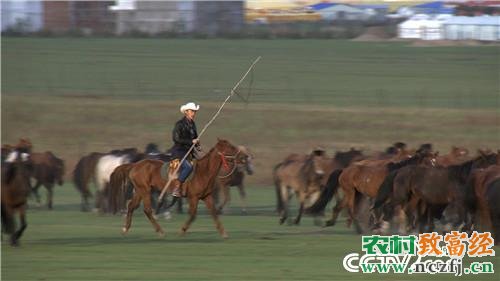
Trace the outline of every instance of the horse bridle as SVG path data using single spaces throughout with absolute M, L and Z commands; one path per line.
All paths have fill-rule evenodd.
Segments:
M 233 167 L 231 171 L 227 175 L 221 176 L 217 176 L 222 179 L 225 178 L 226 178 L 232 175 L 235 171 L 237 167 L 236 159 L 238 155 L 241 151 L 239 148 L 238 151 L 233 155 L 226 155 L 219 151 L 216 152 L 221 156 L 222 164 L 224 167 L 225 168 L 229 169 L 226 159 L 234 159 Z

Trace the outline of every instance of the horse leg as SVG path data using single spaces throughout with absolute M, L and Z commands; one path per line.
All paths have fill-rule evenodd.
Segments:
M 132 218 L 133 213 L 135 209 L 139 206 L 142 199 L 140 195 L 139 195 L 137 191 L 133 196 L 131 200 L 129 201 L 127 209 L 127 213 L 125 225 L 122 230 L 122 234 L 127 234 L 131 226 Z
M 238 186 L 241 202 L 241 210 L 242 214 L 246 214 L 247 212 L 246 207 L 247 206 L 246 199 L 246 193 L 245 188 L 242 182 Z
M 281 185 L 280 188 L 281 196 L 281 200 L 283 200 L 282 205 L 283 208 L 281 212 L 281 217 L 279 223 L 282 224 L 287 220 L 288 216 L 288 206 L 289 196 L 288 187 L 284 185 Z
M 36 179 L 36 183 L 34 187 L 32 187 L 32 194 L 34 194 L 35 198 L 36 201 L 38 206 L 41 206 L 41 199 L 38 191 L 40 186 L 41 186 L 41 182 L 37 180 Z
M 152 207 L 151 196 L 144 196 L 143 200 L 144 208 L 144 212 L 147 217 L 153 225 L 155 229 L 156 232 L 162 237 L 165 235 L 164 232 L 161 227 L 156 220 L 153 215 L 153 211 Z
M 177 203 L 177 208 L 176 212 L 179 214 L 182 214 L 183 212 L 183 200 L 184 202 L 183 198 L 179 198 L 178 202 Z
M 49 184 L 50 185 L 46 186 L 47 192 L 47 206 L 49 210 L 52 210 L 53 208 L 53 185 Z
M 215 223 L 217 229 L 220 234 L 223 238 L 228 238 L 228 235 L 225 230 L 218 216 L 217 211 L 215 208 L 212 196 L 207 196 L 204 200 L 206 206 L 212 216 L 213 219 Z
M 332 218 L 325 223 L 325 226 L 331 226 L 335 225 L 338 216 L 344 207 L 348 206 L 348 202 L 353 201 L 354 199 L 354 191 L 343 189 L 344 190 L 344 194 L 343 198 L 339 201 L 337 201 L 337 203 L 333 209 L 332 212 Z M 352 220 L 352 215 L 350 219 Z
M 407 218 L 406 214 L 402 208 L 398 208 L 397 213 L 398 211 L 398 223 L 399 225 L 398 230 L 398 234 L 403 235 L 407 234 Z
M 198 198 L 191 197 L 190 199 L 189 197 L 189 215 L 188 219 L 185 223 L 181 229 L 180 234 L 181 235 L 185 235 L 191 224 L 194 220 L 195 220 L 197 211 L 198 203 Z
M 223 210 L 226 205 L 230 200 L 230 195 L 229 186 L 224 184 L 221 186 L 223 197 L 224 195 L 224 199 L 217 209 L 218 214 L 222 214 L 223 212 Z
M 20 208 L 19 212 L 20 222 L 21 224 L 20 229 L 15 232 L 11 237 L 11 245 L 14 246 L 18 246 L 18 241 L 19 239 L 22 235 L 27 226 L 26 219 L 25 207 L 24 206 Z
M 295 225 L 299 225 L 300 223 L 301 217 L 303 213 L 304 209 L 304 205 L 303 201 L 301 201 L 297 217 L 295 218 L 294 223 Z

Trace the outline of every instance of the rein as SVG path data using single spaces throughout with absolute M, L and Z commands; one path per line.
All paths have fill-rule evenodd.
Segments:
M 216 152 L 220 155 L 223 167 L 227 171 L 230 169 L 227 161 L 225 160 L 228 159 L 236 159 L 241 150 L 239 150 L 233 155 L 226 155 L 218 151 Z M 235 171 L 237 167 L 237 165 L 236 161 L 234 161 L 232 170 L 226 175 L 222 176 L 217 176 L 220 178 L 226 178 L 232 175 Z

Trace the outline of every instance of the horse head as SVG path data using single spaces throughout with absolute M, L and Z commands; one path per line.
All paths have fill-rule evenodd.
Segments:
M 460 157 L 464 157 L 468 155 L 469 153 L 468 149 L 461 147 L 452 146 L 452 148 L 450 154 L 458 158 Z
M 5 163 L 2 168 L 2 181 L 8 184 L 12 181 L 17 177 L 19 177 L 24 180 L 28 181 L 33 171 L 33 164 L 31 160 L 30 154 L 25 152 L 20 152 L 17 148 L 8 154 L 5 160 Z
M 239 153 L 237 161 L 240 163 L 237 168 L 239 172 L 241 172 L 245 171 L 250 175 L 254 174 L 253 161 L 252 163 L 253 156 L 245 146 L 238 146 L 239 149 L 241 153 Z
M 473 161 L 473 168 L 483 168 L 488 166 L 497 164 L 498 162 L 498 155 L 490 151 L 486 151 L 478 150 L 479 154 Z
M 426 166 L 436 167 L 437 165 L 437 158 L 439 154 L 439 152 L 436 152 L 426 151 L 424 152 L 420 152 L 420 153 L 422 156 L 420 160 L 419 164 Z
M 240 165 L 242 164 L 241 159 L 239 156 L 241 153 L 240 149 L 232 144 L 228 141 L 224 139 L 219 139 L 218 137 L 218 141 L 215 146 L 215 150 L 221 157 L 224 166 L 226 170 L 231 169 L 226 161 L 232 162 L 232 165 Z
M 346 167 L 352 162 L 356 162 L 354 161 L 360 160 L 364 157 L 361 150 L 356 150 L 355 148 L 351 148 L 349 151 L 345 152 L 336 152 L 334 158 L 342 167 Z
M 26 153 L 30 154 L 33 146 L 31 141 L 27 138 L 20 138 L 17 144 L 15 145 L 15 149 L 19 151 L 19 152 Z

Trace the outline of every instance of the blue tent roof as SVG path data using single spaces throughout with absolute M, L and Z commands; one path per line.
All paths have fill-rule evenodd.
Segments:
M 337 5 L 337 3 L 330 3 L 320 2 L 322 3 L 313 4 L 315 5 L 310 5 L 309 8 L 315 11 L 316 11 L 331 7 L 335 5 Z
M 435 14 L 451 14 L 455 13 L 453 8 L 448 8 L 445 6 L 443 1 L 435 1 L 433 2 L 425 3 L 413 6 L 414 9 L 428 13 Z
M 442 1 L 437 1 L 433 2 L 425 3 L 413 6 L 414 8 L 429 9 L 438 9 L 443 8 L 444 4 Z
M 354 5 L 355 7 L 363 9 L 367 9 L 382 10 L 388 10 L 389 8 L 389 6 L 387 5 L 374 5 L 366 4 L 363 4 L 359 5 Z

